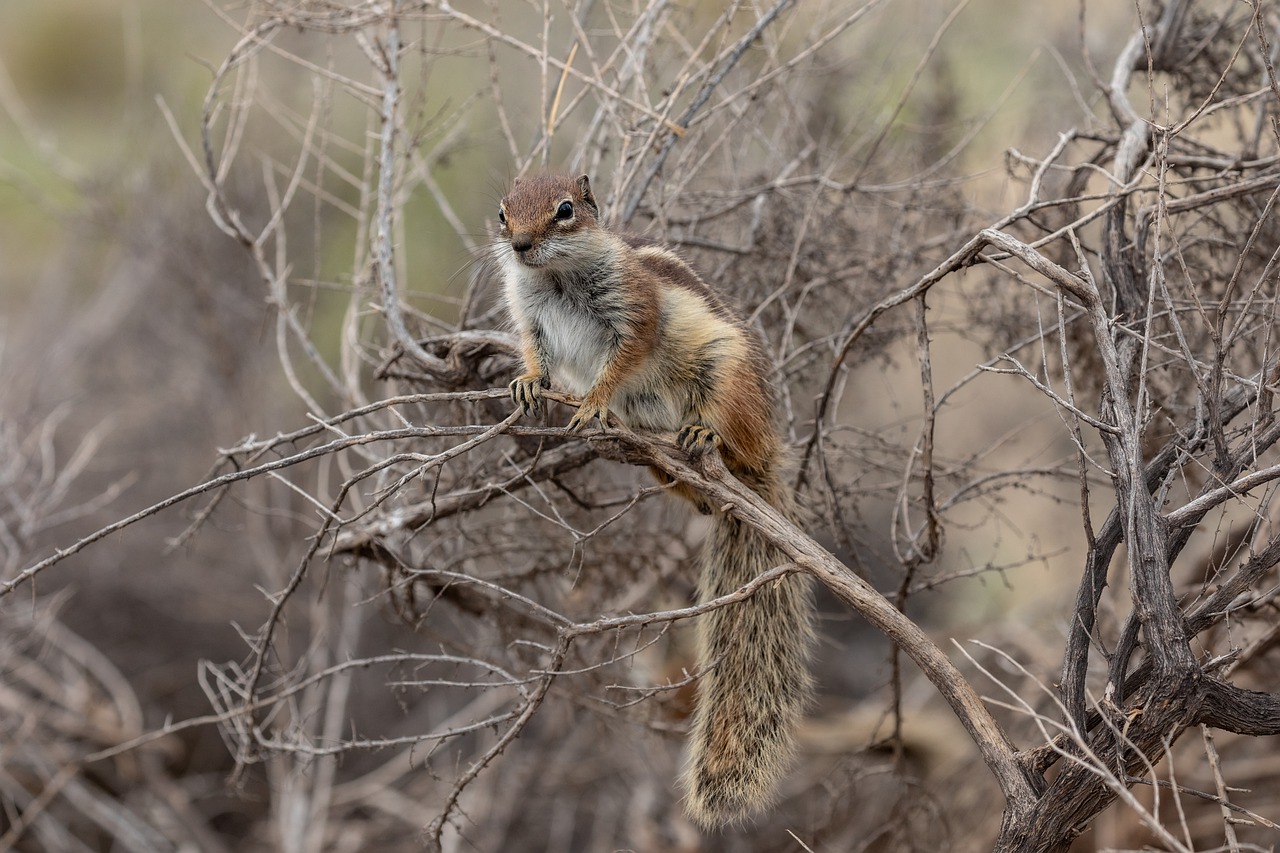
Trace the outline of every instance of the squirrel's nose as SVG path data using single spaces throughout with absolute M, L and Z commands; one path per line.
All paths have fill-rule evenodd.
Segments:
M 512 235 L 511 242 L 512 249 L 519 253 L 522 253 L 532 248 L 533 244 L 532 236 L 525 234 Z

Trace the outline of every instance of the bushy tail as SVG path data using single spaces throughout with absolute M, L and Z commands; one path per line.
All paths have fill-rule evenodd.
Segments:
M 709 827 L 740 819 L 768 804 L 793 755 L 795 732 L 813 689 L 808 663 L 812 634 L 812 596 L 807 576 L 794 574 L 760 588 L 751 598 L 701 616 L 699 628 L 699 664 L 702 671 L 688 761 L 682 780 L 686 795 L 686 811 L 697 823 Z M 732 592 L 766 571 L 788 560 L 755 531 L 728 515 L 720 514 L 703 549 L 699 596 L 703 602 Z M 769 502 L 793 516 L 791 495 L 778 487 L 759 490 Z

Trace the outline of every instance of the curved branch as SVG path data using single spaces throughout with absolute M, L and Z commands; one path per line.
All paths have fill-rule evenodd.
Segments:
M 946 700 L 975 743 L 985 763 L 996 778 L 1007 801 L 1006 820 L 1015 819 L 1032 807 L 1043 783 L 1022 764 L 1013 745 L 970 684 L 937 645 L 922 630 L 876 590 L 840 562 L 804 532 L 731 476 L 716 454 L 703 459 L 701 472 L 682 461 L 683 454 L 667 441 L 638 436 L 626 429 L 612 428 L 607 432 L 597 431 L 588 436 L 604 454 L 631 464 L 650 466 L 699 490 L 736 518 L 752 526 L 803 569 L 826 585 L 832 592 L 907 653 Z
M 1280 478 L 1280 464 L 1246 474 L 1231 482 L 1206 492 L 1179 508 L 1166 515 L 1166 521 L 1171 528 L 1197 523 L 1211 509 L 1229 500 L 1237 499 L 1256 487 Z
M 824 388 L 817 400 L 813 432 L 806 443 L 801 459 L 797 479 L 797 489 L 805 483 L 809 462 L 822 434 L 821 426 L 831 405 L 842 365 L 860 338 L 884 312 L 921 296 L 949 275 L 971 264 L 985 246 L 991 245 L 1019 259 L 1080 301 L 1085 308 L 1097 308 L 1100 304 L 1096 290 L 1088 282 L 1049 260 L 1034 248 L 993 227 L 984 229 L 969 240 L 958 250 L 911 286 L 887 297 L 865 312 L 843 341 L 833 360 Z

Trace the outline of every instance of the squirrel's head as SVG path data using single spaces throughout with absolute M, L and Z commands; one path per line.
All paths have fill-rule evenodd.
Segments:
M 528 267 L 553 267 L 581 260 L 583 254 L 599 244 L 599 211 L 586 174 L 575 178 L 557 175 L 543 175 L 515 181 L 511 190 L 500 202 L 498 217 L 500 245 L 510 247 L 511 256 L 519 263 Z

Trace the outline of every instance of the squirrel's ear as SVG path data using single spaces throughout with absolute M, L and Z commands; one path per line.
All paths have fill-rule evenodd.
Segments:
M 521 178 L 517 177 L 515 177 L 512 181 L 512 186 L 513 188 L 517 186 L 521 183 Z
M 591 209 L 598 218 L 599 212 L 598 206 L 591 191 L 588 175 L 584 174 L 575 179 L 583 200 Z

